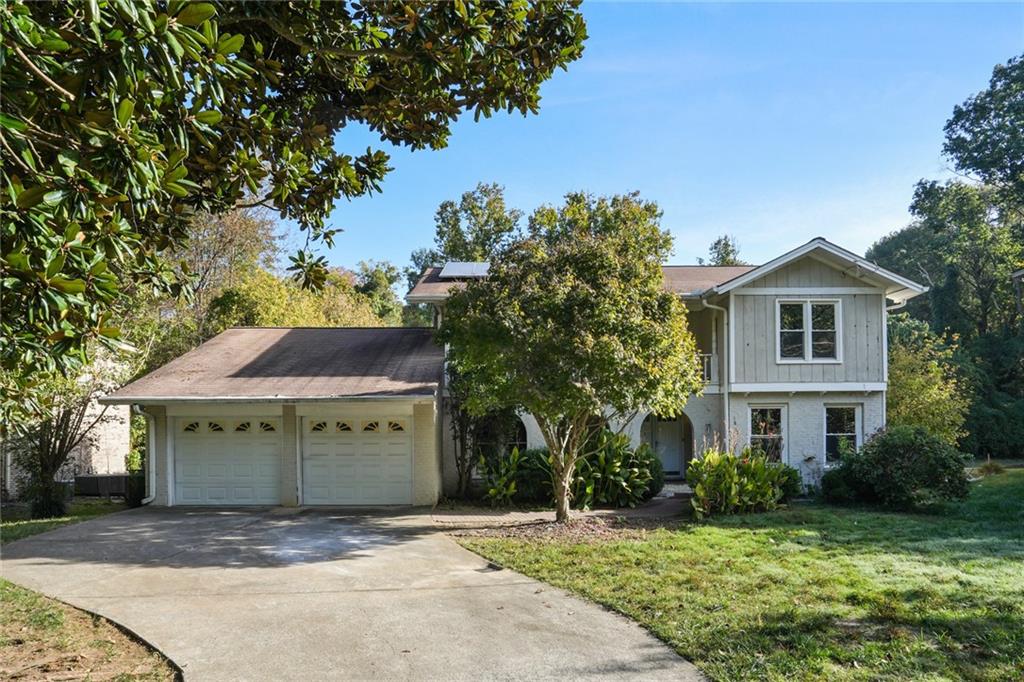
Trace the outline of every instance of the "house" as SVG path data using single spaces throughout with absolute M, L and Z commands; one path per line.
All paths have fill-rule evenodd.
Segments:
M 455 483 L 453 448 L 443 409 L 443 352 L 434 344 L 431 329 L 232 329 L 102 400 L 107 403 L 138 404 L 149 419 L 150 496 L 155 504 L 236 504 L 334 505 L 432 504 Z M 690 328 L 701 352 L 705 385 L 703 392 L 690 398 L 680 415 L 639 414 L 619 427 L 637 444 L 646 440 L 656 449 L 669 475 L 680 475 L 703 443 L 717 439 L 756 443 L 813 481 L 837 455 L 844 440 L 856 446 L 884 425 L 887 374 L 886 315 L 926 289 L 821 238 L 817 238 L 761 266 L 664 266 L 665 286 L 686 303 Z M 440 320 L 448 295 L 471 278 L 486 277 L 487 264 L 454 264 L 428 269 L 406 299 L 411 303 L 430 304 Z M 524 413 L 516 444 L 532 447 L 543 445 L 535 420 Z

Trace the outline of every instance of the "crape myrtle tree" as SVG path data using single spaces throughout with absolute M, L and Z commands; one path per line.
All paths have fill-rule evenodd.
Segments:
M 67 371 L 85 361 L 89 338 L 116 347 L 121 331 L 112 311 L 126 291 L 141 284 L 167 290 L 182 284 L 161 254 L 187 239 L 190 215 L 201 210 L 216 215 L 241 206 L 264 206 L 297 223 L 307 235 L 306 246 L 290 258 L 292 271 L 306 286 L 318 287 L 326 278 L 326 261 L 310 252 L 317 241 L 330 245 L 337 231 L 327 220 L 335 201 L 376 192 L 388 170 L 388 156 L 380 149 L 344 150 L 343 127 L 362 124 L 380 135 L 382 142 L 419 149 L 445 147 L 452 123 L 464 112 L 486 117 L 497 111 L 538 112 L 540 84 L 581 55 L 586 29 L 577 2 L 371 2 L 186 2 L 182 0 L 82 0 L 78 2 L 10 2 L 0 3 L 0 160 L 2 164 L 0 277 L 4 309 L 0 355 L 7 398 L 39 371 Z
M 658 207 L 634 194 L 598 199 L 584 194 L 570 194 L 561 208 L 541 207 L 531 217 L 527 234 L 504 247 L 492 261 L 488 278 L 473 281 L 449 298 L 439 338 L 450 346 L 450 363 L 462 378 L 465 407 L 474 414 L 515 407 L 535 416 L 550 453 L 557 522 L 569 519 L 571 484 L 575 466 L 586 445 L 605 423 L 595 415 L 622 420 L 647 407 L 663 414 L 679 413 L 688 396 L 700 390 L 702 382 L 695 342 L 688 330 L 683 302 L 663 289 L 661 265 L 672 249 L 671 236 L 660 228 Z

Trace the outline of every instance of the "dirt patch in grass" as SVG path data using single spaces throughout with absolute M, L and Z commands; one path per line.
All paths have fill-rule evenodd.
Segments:
M 0 579 L 0 680 L 179 680 L 177 672 L 167 659 L 106 620 L 63 604 Z

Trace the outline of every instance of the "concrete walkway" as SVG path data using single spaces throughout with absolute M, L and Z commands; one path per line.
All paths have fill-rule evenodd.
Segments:
M 495 569 L 442 534 L 427 513 L 367 514 L 325 510 L 196 510 L 147 508 L 114 514 L 5 545 L 0 573 L 11 581 L 103 615 L 131 629 L 167 654 L 194 680 L 447 679 L 701 679 L 700 672 L 631 621 L 511 571 Z

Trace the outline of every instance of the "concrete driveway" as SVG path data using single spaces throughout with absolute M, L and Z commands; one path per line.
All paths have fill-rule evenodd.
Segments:
M 428 513 L 356 514 L 349 511 L 269 509 L 257 510 L 194 510 L 145 508 L 106 516 L 19 541 L 3 547 L 2 575 L 11 581 L 100 614 L 122 624 L 152 643 L 183 668 L 187 679 L 206 680 L 643 678 L 683 680 L 701 679 L 699 671 L 631 621 L 512 571 L 497 569 L 435 530 Z

